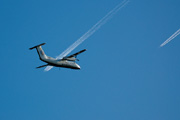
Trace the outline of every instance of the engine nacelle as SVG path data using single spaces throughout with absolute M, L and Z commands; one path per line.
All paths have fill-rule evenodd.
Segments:
M 75 60 L 80 61 L 78 59 L 73 57 L 69 58 L 65 58 L 67 57 L 63 58 L 63 60 L 73 61 L 77 61 Z

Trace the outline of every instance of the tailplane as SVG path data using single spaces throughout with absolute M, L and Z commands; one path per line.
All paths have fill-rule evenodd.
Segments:
M 31 50 L 35 48 L 36 48 L 37 51 L 40 59 L 43 60 L 45 60 L 47 57 L 43 50 L 41 46 L 46 44 L 44 43 L 37 45 L 33 47 L 29 48 Z
M 31 50 L 38 47 L 46 44 L 47 43 L 44 43 L 37 45 L 33 47 L 29 48 Z

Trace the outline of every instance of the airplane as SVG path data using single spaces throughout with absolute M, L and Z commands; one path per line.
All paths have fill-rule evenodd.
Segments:
M 79 70 L 80 68 L 80 66 L 76 63 L 74 62 L 76 61 L 80 61 L 75 57 L 81 53 L 86 51 L 86 49 L 84 49 L 76 53 L 69 56 L 66 56 L 61 59 L 57 59 L 47 56 L 43 50 L 41 46 L 46 44 L 47 43 L 44 43 L 37 45 L 33 47 L 29 48 L 31 50 L 35 48 L 36 48 L 37 52 L 39 56 L 40 60 L 46 63 L 48 64 L 46 64 L 35 68 L 40 68 L 48 66 L 62 67 L 65 68 L 75 69 Z

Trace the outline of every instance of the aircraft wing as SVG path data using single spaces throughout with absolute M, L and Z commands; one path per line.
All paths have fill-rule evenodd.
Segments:
M 47 64 L 45 65 L 44 65 L 36 67 L 36 68 L 40 68 L 48 66 L 48 64 Z
M 85 50 L 82 50 L 76 53 L 66 57 L 64 58 L 70 58 L 75 57 L 83 52 L 84 52 L 88 49 L 83 49 Z

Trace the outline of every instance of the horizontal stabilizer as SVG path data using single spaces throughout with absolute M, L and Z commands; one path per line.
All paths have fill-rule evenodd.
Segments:
M 38 47 L 46 44 L 47 43 L 42 43 L 42 44 L 34 46 L 35 47 L 28 48 L 31 50 Z
M 45 65 L 44 65 L 36 67 L 37 69 L 40 68 L 48 66 L 48 64 L 47 64 Z

